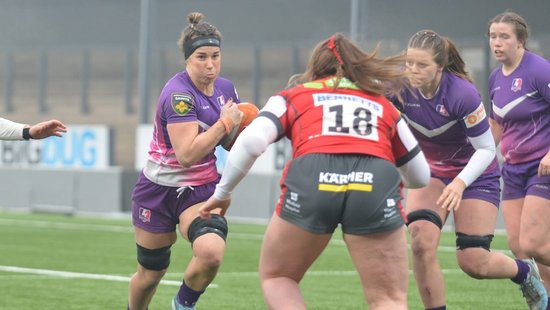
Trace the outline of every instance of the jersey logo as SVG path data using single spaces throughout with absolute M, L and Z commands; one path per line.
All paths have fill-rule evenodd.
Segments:
M 439 105 L 436 105 L 436 111 L 440 114 L 447 117 L 449 116 L 449 114 L 446 109 L 444 105 L 441 104 L 437 104 Z
M 465 117 L 465 123 L 467 128 L 470 128 L 475 126 L 481 122 L 486 117 L 486 113 L 484 108 L 483 103 L 480 103 L 479 107 L 474 111 Z
M 181 115 L 186 115 L 190 110 L 193 105 L 193 98 L 191 95 L 184 93 L 172 93 L 171 98 L 171 103 L 172 107 L 176 114 Z
M 408 107 L 420 108 L 421 106 L 421 105 L 417 103 L 412 103 L 408 102 L 404 104 Z
M 320 172 L 319 177 L 318 191 L 338 192 L 357 191 L 371 192 L 373 189 L 373 180 L 374 176 L 373 173 L 369 172 L 352 171 L 351 173 L 347 174 L 343 174 L 328 172 Z
M 522 79 L 520 78 L 515 78 L 514 80 L 513 78 L 511 90 L 514 92 L 521 90 L 522 84 Z
M 139 211 L 139 217 L 142 222 L 146 223 L 151 221 L 151 214 L 152 216 L 151 210 L 143 208 L 140 208 Z
M 223 95 L 219 96 L 216 98 L 219 105 L 222 106 L 225 104 L 225 100 Z

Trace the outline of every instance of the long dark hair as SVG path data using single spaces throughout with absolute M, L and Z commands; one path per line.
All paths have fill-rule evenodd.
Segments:
M 407 48 L 413 48 L 425 50 L 430 50 L 433 54 L 434 61 L 448 71 L 470 82 L 474 82 L 465 69 L 465 64 L 455 44 L 449 38 L 440 36 L 439 34 L 432 30 L 428 29 L 424 29 L 419 31 L 412 36 L 407 44 Z
M 344 35 L 339 32 L 329 38 L 318 43 L 312 52 L 306 70 L 299 78 L 300 82 L 304 82 L 311 81 L 335 75 L 337 79 L 346 78 L 355 83 L 359 88 L 368 93 L 380 95 L 393 95 L 398 96 L 403 88 L 406 87 L 406 78 L 407 73 L 403 70 L 404 59 L 403 55 L 392 56 L 385 58 L 377 58 L 378 46 L 370 53 L 365 52 L 356 44 Z

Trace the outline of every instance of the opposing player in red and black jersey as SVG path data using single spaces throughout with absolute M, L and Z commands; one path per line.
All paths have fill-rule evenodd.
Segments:
M 292 141 L 293 156 L 284 169 L 281 184 L 281 192 L 275 213 L 268 226 L 262 246 L 259 270 L 264 297 L 269 309 L 306 309 L 298 284 L 310 266 L 326 247 L 336 227 L 341 224 L 345 243 L 359 274 L 369 309 L 406 309 L 408 282 L 406 234 L 401 192 L 402 187 L 424 187 L 429 179 L 429 167 L 414 137 L 396 109 L 383 95 L 388 91 L 388 85 L 398 88 L 403 78 L 402 59 L 395 57 L 382 59 L 373 54 L 366 53 L 342 34 L 336 34 L 317 45 L 313 51 L 306 71 L 299 79 L 299 85 L 286 89 L 271 97 L 255 120 L 240 135 L 230 153 L 220 182 L 213 195 L 200 210 L 201 216 L 208 218 L 212 210 L 219 208 L 223 215 L 230 203 L 230 194 L 255 161 L 270 144 L 285 136 Z

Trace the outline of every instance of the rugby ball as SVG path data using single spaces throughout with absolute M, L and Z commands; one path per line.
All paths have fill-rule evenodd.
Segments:
M 253 120 L 257 115 L 259 113 L 259 109 L 252 103 L 246 102 L 243 102 L 236 105 L 243 114 L 241 121 L 238 126 L 235 126 L 231 132 L 222 139 L 220 143 L 225 150 L 230 151 L 230 150 L 237 138 L 240 134 Z

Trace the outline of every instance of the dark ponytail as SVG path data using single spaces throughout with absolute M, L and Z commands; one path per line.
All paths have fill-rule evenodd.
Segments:
M 473 82 L 465 68 L 465 64 L 455 44 L 449 38 L 441 36 L 433 30 L 426 29 L 424 30 L 420 30 L 411 37 L 406 48 L 413 48 L 431 51 L 435 62 L 453 74 L 470 82 Z

